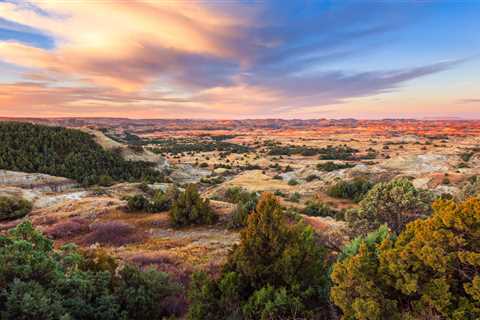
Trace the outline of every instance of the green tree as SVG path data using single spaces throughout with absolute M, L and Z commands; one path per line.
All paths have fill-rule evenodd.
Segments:
M 473 198 L 462 203 L 440 200 L 433 205 L 434 211 L 431 217 L 414 221 L 408 224 L 398 237 L 387 236 L 374 242 L 362 241 L 357 252 L 343 257 L 333 268 L 332 277 L 333 286 L 331 292 L 332 301 L 343 311 L 343 319 L 478 319 L 480 315 L 480 199 Z
M 433 201 L 433 196 L 430 192 L 416 189 L 408 179 L 397 179 L 386 183 L 378 183 L 370 190 L 359 204 L 359 208 L 353 210 L 347 211 L 346 219 L 350 226 L 355 232 L 363 234 L 376 229 L 383 224 L 387 224 L 390 229 L 398 234 L 405 226 L 409 222 L 422 217 L 427 217 L 431 211 L 431 204 Z
M 293 224 L 287 221 L 278 200 L 271 194 L 263 194 L 254 212 L 249 215 L 247 225 L 242 231 L 240 243 L 232 252 L 221 276 L 218 280 L 209 279 L 204 276 L 197 276 L 190 294 L 192 305 L 189 314 L 189 319 L 203 319 L 208 314 L 211 319 L 223 319 L 233 317 L 248 319 L 266 319 L 321 318 L 325 316 L 326 294 L 326 250 L 317 243 L 312 229 L 300 223 Z
M 23 222 L 5 236 L 0 236 L 0 318 L 5 320 L 16 319 L 48 319 L 57 320 L 74 319 L 85 320 L 160 319 L 174 314 L 164 301 L 178 291 L 178 286 L 172 283 L 164 273 L 152 270 L 144 272 L 133 266 L 127 265 L 119 269 L 113 259 L 103 254 L 79 252 L 73 244 L 64 245 L 60 250 L 53 250 L 53 242 L 34 229 L 30 222 Z
M 174 226 L 185 226 L 195 224 L 213 224 L 218 220 L 218 216 L 213 211 L 210 207 L 209 200 L 207 199 L 202 199 L 195 184 L 191 184 L 186 187 L 185 191 L 181 193 L 173 200 L 173 204 L 170 213 L 170 220 Z
M 365 179 L 361 178 L 356 178 L 349 181 L 339 181 L 333 185 L 328 188 L 326 192 L 329 196 L 333 197 L 338 198 L 350 199 L 356 202 L 362 200 L 365 195 L 373 186 L 373 183 Z
M 12 197 L 0 196 L 0 221 L 5 220 L 16 219 L 21 218 L 28 214 L 32 209 L 32 203 L 24 199 L 16 197 Z

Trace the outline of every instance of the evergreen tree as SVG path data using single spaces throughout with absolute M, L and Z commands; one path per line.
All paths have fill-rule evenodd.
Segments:
M 170 213 L 170 217 L 171 221 L 174 226 L 185 226 L 195 224 L 213 224 L 218 220 L 218 216 L 214 213 L 210 207 L 209 200 L 207 199 L 202 199 L 195 184 L 191 184 L 186 187 L 185 191 L 181 193 L 173 200 L 173 204 Z

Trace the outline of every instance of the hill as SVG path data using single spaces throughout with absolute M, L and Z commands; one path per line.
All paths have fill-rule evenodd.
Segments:
M 4 122 L 0 124 L 0 169 L 46 174 L 71 178 L 83 184 L 90 185 L 98 183 L 101 179 L 105 180 L 126 181 L 159 181 L 163 179 L 162 173 L 152 168 L 154 164 L 143 161 L 128 161 L 122 158 L 115 150 L 109 151 L 104 149 L 87 133 L 78 130 L 25 123 Z

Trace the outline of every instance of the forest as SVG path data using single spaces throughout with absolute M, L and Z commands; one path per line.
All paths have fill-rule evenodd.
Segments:
M 140 161 L 125 161 L 120 154 L 103 149 L 89 134 L 78 130 L 59 127 L 53 127 L 24 123 L 1 122 L 0 130 L 0 169 L 46 174 L 70 178 L 86 185 L 91 185 L 110 180 L 119 181 L 162 181 L 163 177 L 162 173 L 154 170 L 152 163 Z

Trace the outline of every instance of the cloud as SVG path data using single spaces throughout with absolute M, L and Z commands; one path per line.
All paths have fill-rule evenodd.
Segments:
M 463 103 L 468 103 L 468 104 L 472 103 L 476 104 L 480 103 L 480 99 L 471 98 L 469 99 L 461 99 L 460 102 Z
M 26 2 L 0 2 L 0 28 L 18 33 L 0 42 L 0 62 L 21 67 L 10 83 L 0 84 L 0 114 L 15 108 L 36 108 L 64 114 L 81 114 L 98 109 L 98 113 L 124 115 L 129 106 L 128 113 L 151 117 L 182 115 L 245 116 L 291 114 L 299 110 L 319 110 L 327 105 L 341 104 L 350 99 L 393 91 L 408 81 L 455 67 L 460 61 L 433 63 L 424 66 L 371 70 L 353 70 L 337 67 L 334 63 L 373 52 L 390 41 L 388 35 L 414 19 L 410 12 L 412 7 L 391 3 L 328 2 L 294 3 L 280 6 L 275 2 L 264 2 L 248 6 L 238 2 L 149 1 L 98 1 L 94 2 L 35 0 Z M 33 40 L 25 34 L 36 34 L 49 38 Z

